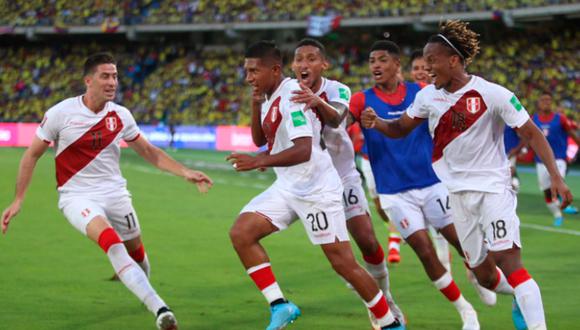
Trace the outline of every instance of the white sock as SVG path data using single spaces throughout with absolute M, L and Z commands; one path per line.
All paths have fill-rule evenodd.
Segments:
M 466 309 L 473 309 L 472 305 L 465 299 L 454 282 L 452 277 L 450 273 L 448 271 L 437 280 L 432 282 L 446 297 L 456 308 L 460 312 Z M 456 297 L 459 297 L 454 300 L 451 300 Z
M 529 330 L 536 329 L 546 329 L 545 316 L 542 301 L 540 290 L 537 284 L 532 278 L 515 287 L 515 296 L 523 315 Z
M 555 202 L 546 203 L 547 206 L 551 213 L 553 214 L 554 218 L 562 217 L 562 213 L 560 209 L 561 203 L 560 205 L 560 201 L 556 200 Z
M 156 314 L 159 309 L 166 306 L 165 302 L 163 301 L 152 287 L 149 282 L 146 274 L 130 256 L 122 243 L 118 243 L 110 246 L 107 253 L 110 261 L 115 271 L 122 282 L 131 292 L 137 296 L 140 301 L 144 303 L 153 314 Z
M 365 267 L 372 277 L 376 280 L 379 285 L 379 288 L 384 292 L 389 292 L 389 275 L 387 266 L 385 260 L 379 264 L 372 264 L 365 261 Z
M 496 266 L 496 270 L 499 276 L 499 282 L 493 290 L 497 293 L 510 295 L 514 295 L 514 291 L 513 287 L 509 284 L 505 276 L 501 270 L 501 269 Z
M 388 326 L 396 321 L 392 313 L 388 308 L 388 306 L 386 303 L 386 299 L 384 296 L 382 291 L 378 291 L 380 292 L 370 301 L 365 303 L 366 307 L 371 311 L 378 306 L 382 306 L 387 308 L 387 312 L 382 317 L 378 317 L 373 313 L 380 327 Z M 381 305 L 384 298 L 385 300 L 385 305 Z

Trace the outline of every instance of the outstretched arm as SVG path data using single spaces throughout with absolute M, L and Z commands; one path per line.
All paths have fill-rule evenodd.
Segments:
M 411 118 L 405 113 L 397 119 L 393 120 L 387 120 L 380 118 L 372 108 L 368 107 L 362 112 L 360 120 L 362 126 L 368 129 L 373 128 L 385 135 L 391 138 L 401 138 L 409 134 L 414 129 L 422 123 L 426 119 L 420 118 Z
M 143 137 L 139 137 L 136 141 L 128 142 L 128 145 L 138 153 L 144 159 L 159 169 L 173 174 L 182 177 L 188 181 L 197 185 L 199 192 L 206 193 L 213 184 L 213 182 L 207 175 L 202 172 L 189 169 L 171 157 L 166 153 L 164 151 L 153 145 Z
M 564 208 L 572 202 L 573 197 L 568 187 L 561 176 L 558 171 L 553 152 L 545 137 L 535 124 L 529 119 L 524 125 L 517 129 L 517 132 L 521 135 L 524 140 L 526 140 L 546 167 L 551 179 L 551 188 L 552 198 L 556 199 L 558 195 L 562 197 L 562 203 L 561 207 Z
M 47 149 L 49 145 L 35 136 L 33 139 L 32 143 L 27 149 L 22 157 L 19 168 L 16 185 L 16 190 L 14 199 L 10 206 L 3 211 L 2 216 L 2 231 L 4 235 L 8 228 L 11 219 L 19 213 L 22 203 L 24 200 L 26 191 L 30 183 L 37 162 Z
M 230 161 L 235 169 L 238 171 L 247 171 L 267 167 L 284 167 L 291 166 L 306 162 L 310 160 L 312 149 L 312 137 L 301 137 L 291 141 L 295 144 L 291 148 L 286 149 L 279 153 L 271 155 L 270 154 L 262 153 L 255 156 L 245 154 L 233 153 L 226 158 L 226 160 Z

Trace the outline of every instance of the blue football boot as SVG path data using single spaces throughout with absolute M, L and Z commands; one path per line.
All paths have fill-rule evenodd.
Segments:
M 295 321 L 301 314 L 300 310 L 294 303 L 290 302 L 286 302 L 271 307 L 271 316 L 270 323 L 266 329 L 267 330 L 277 330 L 286 328 L 286 326 Z

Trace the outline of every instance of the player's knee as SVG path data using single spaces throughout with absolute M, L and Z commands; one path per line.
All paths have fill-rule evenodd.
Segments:
M 250 244 L 255 241 L 251 234 L 251 232 L 242 226 L 236 224 L 233 225 L 229 232 L 230 239 L 233 245 L 236 249 Z
M 487 289 L 492 290 L 496 287 L 497 283 L 497 276 L 496 274 L 488 273 L 487 272 L 478 276 L 476 273 L 476 277 L 477 279 L 479 284 L 483 287 Z
M 436 258 L 436 253 L 432 245 L 428 244 L 419 244 L 413 247 L 418 258 L 423 261 L 432 260 L 430 259 Z

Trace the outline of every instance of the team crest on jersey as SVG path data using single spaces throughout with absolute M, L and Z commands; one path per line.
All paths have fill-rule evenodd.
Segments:
M 479 97 L 470 97 L 466 99 L 466 107 L 469 112 L 473 114 L 477 113 L 481 108 L 481 98 Z
M 272 113 L 271 118 L 270 118 L 272 122 L 275 122 L 277 118 L 278 111 L 278 107 L 277 106 L 273 106 L 275 107 L 272 107 Z
M 117 127 L 117 121 L 115 117 L 108 117 L 105 122 L 106 124 L 106 128 L 110 131 L 115 131 Z

